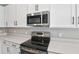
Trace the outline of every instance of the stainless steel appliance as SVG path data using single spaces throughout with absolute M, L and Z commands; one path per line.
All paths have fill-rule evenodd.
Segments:
M 48 53 L 47 50 L 50 40 L 50 33 L 48 32 L 32 32 L 32 35 L 31 40 L 29 40 L 21 44 L 21 53 L 24 54 L 47 54 Z
M 50 23 L 50 12 L 48 11 L 41 11 L 43 12 L 38 12 L 30 14 L 27 14 L 27 25 L 30 26 L 43 26 L 46 27 L 44 26 L 48 27 Z

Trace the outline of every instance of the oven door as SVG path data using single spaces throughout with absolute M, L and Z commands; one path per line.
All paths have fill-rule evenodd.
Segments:
M 21 46 L 21 54 L 36 54 L 34 53 L 33 53 L 31 48 Z
M 45 51 L 44 51 L 32 48 L 21 46 L 21 54 L 47 54 L 49 52 Z

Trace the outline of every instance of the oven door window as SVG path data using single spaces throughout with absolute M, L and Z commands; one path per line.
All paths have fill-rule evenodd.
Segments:
M 27 24 L 41 24 L 41 15 L 36 15 L 32 16 L 28 16 L 27 19 Z

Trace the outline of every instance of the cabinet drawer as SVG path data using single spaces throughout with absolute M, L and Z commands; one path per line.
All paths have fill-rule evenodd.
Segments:
M 20 51 L 20 48 L 16 48 L 16 50 L 19 54 Z
M 12 44 L 11 45 L 16 48 L 20 48 L 20 45 L 12 42 Z
M 20 45 L 13 42 L 8 41 L 4 40 L 3 43 L 4 44 L 10 46 L 14 46 L 12 47 L 19 48 L 20 46 Z
M 11 42 L 5 40 L 4 39 L 3 44 L 11 46 L 12 45 Z

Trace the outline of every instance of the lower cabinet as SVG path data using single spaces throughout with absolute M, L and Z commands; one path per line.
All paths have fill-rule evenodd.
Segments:
M 20 48 L 17 48 L 12 46 L 11 48 L 10 46 L 10 54 L 20 54 Z
M 2 44 L 3 40 L 0 39 L 0 54 L 2 54 Z
M 4 44 L 2 46 L 2 54 L 9 54 L 10 52 L 10 47 Z
M 19 54 L 20 52 L 20 50 L 19 45 L 12 42 L 7 41 L 3 41 L 2 48 L 2 54 Z

